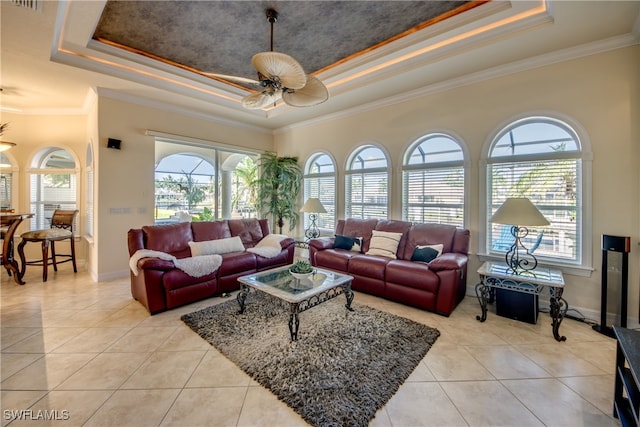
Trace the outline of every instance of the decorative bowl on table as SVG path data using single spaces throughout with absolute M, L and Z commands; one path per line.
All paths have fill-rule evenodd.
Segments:
M 304 279 L 308 277 L 313 273 L 314 269 L 312 265 L 306 261 L 302 260 L 298 261 L 291 266 L 289 270 L 292 275 L 297 279 L 300 280 Z

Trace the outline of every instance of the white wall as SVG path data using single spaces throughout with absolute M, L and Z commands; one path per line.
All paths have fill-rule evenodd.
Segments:
M 415 139 L 434 130 L 451 131 L 460 136 L 468 149 L 470 160 L 469 214 L 467 225 L 471 232 L 471 253 L 478 254 L 478 235 L 485 225 L 479 223 L 481 170 L 479 165 L 483 149 L 494 132 L 509 119 L 530 112 L 557 112 L 574 120 L 585 129 L 593 150 L 593 228 L 587 231 L 593 245 L 592 261 L 595 271 L 588 277 L 565 275 L 566 287 L 564 295 L 570 306 L 581 307 L 591 314 L 600 312 L 600 296 L 601 234 L 631 236 L 629 314 L 637 323 L 640 280 L 640 249 L 638 242 L 640 235 L 640 150 L 639 145 L 640 107 L 640 45 L 501 77 L 342 117 L 331 121 L 292 127 L 276 134 L 276 149 L 281 154 L 298 155 L 303 165 L 310 154 L 318 150 L 327 150 L 338 160 L 339 185 L 338 217 L 344 217 L 344 168 L 349 152 L 363 143 L 372 141 L 383 145 L 391 155 L 393 172 L 390 186 L 392 198 L 391 218 L 400 218 L 402 154 Z M 479 280 L 476 271 L 480 264 L 478 256 L 472 256 L 468 283 L 469 289 Z
M 102 280 L 118 277 L 128 273 L 127 231 L 131 228 L 136 228 L 154 223 L 154 137 L 145 135 L 146 129 L 258 150 L 273 150 L 272 134 L 220 124 L 214 121 L 208 121 L 185 116 L 164 110 L 151 108 L 99 96 L 98 107 L 99 138 L 97 150 L 99 162 L 97 178 L 100 185 L 96 200 L 98 222 L 95 241 L 97 245 L 97 277 Z M 107 148 L 107 141 L 110 137 L 122 140 L 120 150 Z

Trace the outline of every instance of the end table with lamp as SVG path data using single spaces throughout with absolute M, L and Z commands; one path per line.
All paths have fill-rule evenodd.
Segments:
M 552 329 L 554 337 L 557 341 L 563 341 L 567 338 L 559 334 L 559 328 L 568 308 L 568 304 L 562 297 L 564 286 L 564 279 L 562 273 L 558 270 L 543 268 L 537 269 L 538 262 L 531 249 L 525 247 L 521 240 L 529 234 L 528 226 L 546 226 L 550 223 L 528 198 L 507 198 L 494 214 L 490 222 L 510 226 L 510 231 L 514 241 L 505 254 L 505 263 L 486 262 L 477 270 L 481 280 L 476 286 L 476 293 L 483 313 L 475 318 L 483 323 L 487 316 L 487 303 L 492 300 L 496 291 L 510 293 L 528 294 L 537 301 L 544 288 L 548 287 L 550 294 L 550 314 L 552 318 Z M 537 316 L 537 304 L 533 304 L 533 308 L 536 312 L 533 318 L 535 323 Z

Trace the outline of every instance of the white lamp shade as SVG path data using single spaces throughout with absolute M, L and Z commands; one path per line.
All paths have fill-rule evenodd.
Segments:
M 327 211 L 326 210 L 318 198 L 309 198 L 305 203 L 301 209 L 300 212 L 307 213 L 326 213 Z
M 4 141 L 0 141 L 0 152 L 5 151 L 15 146 L 16 144 L 12 142 Z
M 495 212 L 490 221 L 494 223 L 509 225 L 526 226 L 546 226 L 550 224 L 548 220 L 542 214 L 533 204 L 528 198 L 507 198 L 501 207 Z

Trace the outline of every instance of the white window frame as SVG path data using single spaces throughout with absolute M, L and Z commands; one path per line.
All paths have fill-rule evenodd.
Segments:
M 345 169 L 345 184 L 344 188 L 345 206 L 345 218 L 372 218 L 387 219 L 389 218 L 392 196 L 391 192 L 392 186 L 391 178 L 392 174 L 390 157 L 386 150 L 380 145 L 372 143 L 368 143 L 359 146 L 354 149 L 352 153 L 348 156 Z M 386 206 L 383 207 L 386 211 L 386 216 L 365 217 L 361 216 L 354 216 L 350 206 L 354 205 L 349 197 L 352 177 L 356 175 L 372 175 L 374 174 L 385 174 L 387 182 Z M 357 157 L 365 150 L 370 148 L 374 148 L 380 150 L 384 157 L 386 163 L 385 167 L 368 168 L 358 169 L 351 169 L 351 166 Z M 384 206 L 377 203 L 360 203 L 357 205 L 366 206 Z
M 303 179 L 303 204 L 309 197 L 318 197 L 327 211 L 328 212 L 318 214 L 318 227 L 322 233 L 331 233 L 335 230 L 335 226 L 337 222 L 337 209 L 338 205 L 337 188 L 337 163 L 333 156 L 329 153 L 324 151 L 318 151 L 311 154 L 305 163 Z M 309 187 L 311 181 L 319 181 L 322 180 L 332 180 L 333 184 L 333 194 L 322 193 L 312 192 Z M 313 164 L 320 158 L 325 156 L 330 159 L 334 171 L 326 172 L 312 173 L 310 170 Z M 310 222 L 309 213 L 303 213 L 303 227 L 306 231 L 310 226 Z
M 592 249 L 592 156 L 591 145 L 587 132 L 577 121 L 561 113 L 545 111 L 536 111 L 518 115 L 506 120 L 491 133 L 485 142 L 480 163 L 479 227 L 478 254 L 481 261 L 499 261 L 504 260 L 504 255 L 491 254 L 488 250 L 488 231 L 490 227 L 488 213 L 488 166 L 491 162 L 489 156 L 494 144 L 504 133 L 518 125 L 537 119 L 555 122 L 568 129 L 575 135 L 580 152 L 576 158 L 581 164 L 581 178 L 575 190 L 581 193 L 582 202 L 581 209 L 580 261 L 570 262 L 549 257 L 538 257 L 539 265 L 545 265 L 557 268 L 569 274 L 586 277 L 590 276 L 593 271 L 592 260 L 593 256 Z M 560 158 L 564 156 L 553 157 L 548 154 L 528 156 L 523 155 L 515 157 L 513 161 L 520 161 Z
M 58 174 L 62 175 L 66 174 L 73 175 L 75 180 L 75 194 L 74 201 L 60 201 L 61 209 L 79 209 L 80 203 L 81 186 L 79 161 L 74 151 L 64 146 L 49 146 L 37 152 L 34 156 L 31 162 L 31 167 L 27 170 L 29 187 L 29 195 L 28 200 L 30 212 L 35 215 L 30 222 L 30 229 L 50 228 L 50 224 L 45 223 L 44 219 L 38 216 L 36 207 L 41 204 L 44 205 L 51 203 L 57 205 L 58 200 L 33 200 L 34 195 L 31 193 L 32 183 L 32 179 L 35 175 L 39 180 L 43 175 L 52 174 Z M 47 168 L 42 166 L 49 155 L 57 151 L 64 151 L 68 153 L 73 160 L 75 168 Z M 78 218 L 75 218 L 73 228 L 75 237 L 81 236 Z
M 86 160 L 85 179 L 86 184 L 85 193 L 85 223 L 84 234 L 87 239 L 91 240 L 94 234 L 94 222 L 95 218 L 94 211 L 94 204 L 95 186 L 94 181 L 95 179 L 93 161 L 93 149 L 91 143 L 87 144 Z
M 468 219 L 468 184 L 469 170 L 468 151 L 461 138 L 450 131 L 432 131 L 415 140 L 405 151 L 403 158 L 402 171 L 402 219 L 408 222 L 408 205 L 407 174 L 416 171 L 428 171 L 436 169 L 455 168 L 460 168 L 463 174 L 462 183 L 463 187 L 462 194 L 462 207 L 461 205 L 462 218 L 460 222 L 452 225 L 464 228 L 468 227 L 467 223 Z M 445 138 L 456 144 L 459 148 L 462 159 L 453 161 L 428 161 L 418 164 L 409 164 L 411 156 L 416 149 L 425 142 L 436 138 Z M 424 203 L 422 207 L 428 207 L 430 203 Z M 446 203 L 441 207 L 446 208 Z
M 17 163 L 14 157 L 10 153 L 4 152 L 2 154 L 7 158 L 8 162 L 8 166 L 4 166 L 0 167 L 0 170 L 3 175 L 9 175 L 11 180 L 9 191 L 9 209 L 16 209 L 18 205 L 18 192 L 19 188 L 18 184 L 19 170 Z

